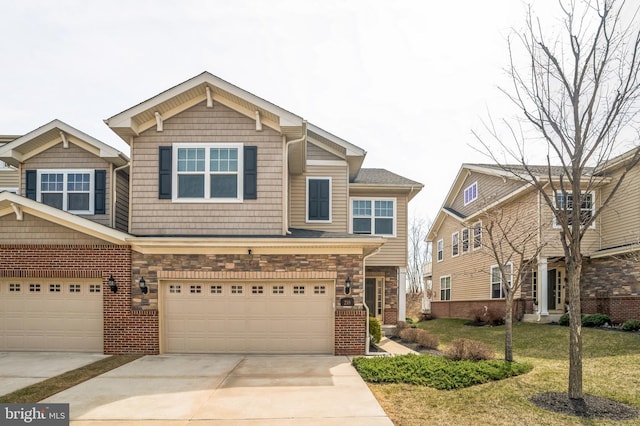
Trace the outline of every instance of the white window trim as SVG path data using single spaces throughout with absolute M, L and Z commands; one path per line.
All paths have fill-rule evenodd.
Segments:
M 244 175 L 244 159 L 243 157 L 244 151 L 242 143 L 174 143 L 172 146 L 172 202 L 177 203 L 239 203 L 243 202 L 244 190 L 244 185 L 243 181 Z M 210 177 L 212 173 L 210 171 L 210 148 L 236 148 L 238 152 L 237 188 L 237 198 L 210 198 Z M 200 198 L 184 198 L 178 197 L 178 150 L 184 148 L 205 148 L 205 171 L 201 173 L 205 174 L 204 184 L 204 197 Z
M 472 248 L 473 252 L 474 251 L 482 249 L 482 237 L 483 239 L 482 221 L 477 221 L 479 222 L 475 222 L 471 228 L 471 233 L 470 237 Z M 479 226 L 480 231 L 480 242 L 479 247 L 476 247 L 475 242 L 476 241 L 475 236 L 475 229 L 477 224 L 481 225 Z
M 349 233 L 353 235 L 353 201 L 358 200 L 371 201 L 372 205 L 372 215 L 371 217 L 372 221 L 371 234 L 365 234 L 367 235 L 378 236 L 390 238 L 395 238 L 397 234 L 397 214 L 398 202 L 396 198 L 381 198 L 359 197 L 350 197 L 349 202 Z M 389 201 L 393 202 L 393 234 L 375 234 L 375 224 L 373 220 L 376 216 L 375 215 L 375 201 Z
M 588 192 L 584 192 L 584 194 L 591 194 L 592 202 L 592 206 L 591 210 L 592 216 L 596 214 L 596 196 L 595 191 L 590 191 Z M 559 224 L 555 215 L 553 215 L 553 228 L 558 229 L 562 226 Z M 557 202 L 557 196 L 562 194 L 554 194 L 553 199 L 554 207 L 558 209 Z M 591 225 L 590 225 L 588 229 L 596 229 L 596 221 L 593 221 Z M 572 195 L 572 192 L 566 192 L 567 195 Z
M 500 265 L 496 264 L 490 266 L 489 282 L 489 298 L 492 300 L 504 300 L 505 298 L 504 296 L 499 298 L 494 298 L 493 295 L 493 270 L 497 268 L 499 272 L 499 266 Z M 511 275 L 513 276 L 513 262 L 509 262 L 505 265 L 508 266 L 511 270 Z M 501 294 L 503 294 L 502 282 L 503 278 L 501 274 L 500 278 Z
M 464 204 L 465 206 L 478 199 L 478 183 L 476 180 L 475 182 L 466 187 L 463 192 L 463 198 Z M 475 188 L 475 195 L 473 198 L 467 199 L 467 191 L 471 190 L 474 186 Z
M 439 296 L 439 300 L 442 301 L 451 301 L 452 299 L 452 284 L 451 275 L 445 275 L 439 277 L 439 291 L 440 289 Z M 449 293 L 449 298 L 447 299 L 442 299 L 442 289 L 443 291 L 442 284 L 442 280 L 448 278 L 449 280 L 449 289 L 448 287 Z
M 332 188 L 332 177 L 328 176 L 307 176 L 305 184 L 306 184 L 305 193 L 305 223 L 332 223 L 332 205 L 333 199 Z M 309 180 L 329 180 L 329 220 L 309 220 L 309 213 L 308 209 L 309 205 Z
M 440 262 L 444 261 L 444 241 L 445 240 L 441 239 L 437 241 L 436 254 L 437 263 L 438 262 Z M 440 246 L 442 246 L 442 249 L 440 249 Z M 442 256 L 440 256 L 440 253 L 442 253 Z
M 63 183 L 63 188 L 62 192 L 63 196 L 62 205 L 62 210 L 69 213 L 78 214 L 90 215 L 94 214 L 95 200 L 95 170 L 91 169 L 37 169 L 37 184 L 36 201 L 42 202 L 41 185 L 41 174 L 64 174 Z M 89 185 L 89 210 L 67 210 L 65 208 L 68 204 L 67 178 L 68 174 L 89 174 L 90 178 Z
M 9 192 L 16 194 L 18 194 L 18 188 L 16 187 L 0 187 L 0 192 L 6 191 Z
M 452 238 L 451 236 L 452 242 L 452 247 L 451 249 L 452 257 L 458 257 L 460 254 L 460 235 L 458 231 L 452 233 Z M 457 253 L 455 253 L 455 250 L 457 246 Z M 454 239 L 455 236 L 455 241 Z

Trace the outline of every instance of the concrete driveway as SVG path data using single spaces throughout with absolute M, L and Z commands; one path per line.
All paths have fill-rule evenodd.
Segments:
M 106 357 L 107 356 L 101 354 L 54 352 L 0 352 L 0 396 L 52 377 L 94 362 Z
M 232 355 L 160 355 L 144 357 L 51 397 L 42 402 L 70 403 L 71 419 L 74 426 L 115 425 L 159 425 L 167 426 L 190 425 L 360 425 L 375 426 L 392 424 L 366 385 L 351 365 L 348 357 L 322 356 L 254 356 Z

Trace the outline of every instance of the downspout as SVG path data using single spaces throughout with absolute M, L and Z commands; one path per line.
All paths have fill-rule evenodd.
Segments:
M 283 168 L 283 179 L 285 187 L 284 194 L 285 201 L 284 202 L 284 210 L 283 214 L 284 218 L 283 225 L 284 223 L 284 234 L 289 235 L 292 233 L 289 230 L 289 220 L 290 212 L 289 201 L 290 197 L 289 190 L 289 181 L 288 152 L 290 144 L 298 143 L 306 141 L 307 137 L 307 121 L 303 119 L 302 124 L 302 134 L 301 138 L 289 141 L 285 141 L 285 144 L 283 148 L 284 154 L 284 161 L 285 165 Z
M 111 227 L 115 229 L 116 228 L 115 223 L 115 213 L 117 197 L 117 185 L 116 181 L 117 171 L 121 170 L 130 166 L 130 160 L 125 165 L 118 167 L 114 169 L 112 167 L 112 198 L 111 219 L 110 217 L 111 223 Z
M 382 247 L 378 247 L 376 250 L 368 255 L 364 256 L 363 261 L 363 283 L 362 281 L 363 289 L 363 306 L 366 312 L 366 322 L 365 345 L 365 355 L 374 355 L 369 352 L 369 345 L 370 341 L 369 332 L 369 308 L 366 304 L 366 293 L 365 295 L 366 289 L 365 283 L 366 277 L 366 260 L 371 257 L 379 253 Z

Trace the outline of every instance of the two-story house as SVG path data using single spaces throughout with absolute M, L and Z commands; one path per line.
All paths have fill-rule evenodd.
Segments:
M 362 168 L 366 151 L 263 99 L 205 72 L 105 120 L 106 124 L 130 146 L 130 157 L 60 121 L 54 121 L 0 147 L 0 160 L 19 170 L 18 194 L 0 191 L 0 350 L 68 350 L 113 353 L 316 353 L 361 354 L 366 352 L 368 314 L 391 326 L 404 317 L 408 202 L 423 188 L 421 184 L 381 169 Z
M 568 295 L 565 274 L 564 253 L 560 240 L 559 228 L 550 209 L 535 188 L 522 178 L 525 174 L 521 166 L 500 167 L 488 164 L 463 164 L 428 234 L 427 241 L 431 244 L 433 256 L 430 275 L 433 285 L 432 314 L 436 316 L 474 319 L 490 310 L 504 313 L 504 293 L 502 289 L 502 277 L 488 240 L 487 227 L 491 221 L 508 220 L 513 233 L 529 230 L 531 237 L 525 246 L 533 260 L 529 269 L 521 271 L 521 285 L 516 293 L 515 318 L 522 318 L 529 313 L 531 319 L 546 321 L 556 319 L 565 312 Z M 640 317 L 640 264 L 636 255 L 640 239 L 637 231 L 640 219 L 640 198 L 637 194 L 640 186 L 640 167 L 630 171 L 612 202 L 586 231 L 581 247 L 584 258 L 582 274 L 582 308 L 585 313 L 606 313 L 617 322 Z M 633 155 L 631 151 L 614 159 L 598 169 L 589 169 L 585 180 L 595 184 L 588 190 L 580 207 L 583 216 L 589 217 L 595 213 L 617 180 L 625 163 Z M 531 166 L 543 180 L 549 177 L 548 168 Z M 563 170 L 552 166 L 550 179 L 558 179 Z M 514 274 L 520 264 L 510 264 Z M 549 185 L 550 199 L 554 198 Z

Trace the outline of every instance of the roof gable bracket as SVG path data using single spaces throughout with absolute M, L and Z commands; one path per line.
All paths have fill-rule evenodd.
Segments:
M 21 206 L 18 205 L 14 203 L 11 203 L 11 206 L 13 210 L 16 215 L 16 219 L 19 221 L 22 221 L 23 219 L 23 212 Z
M 211 92 L 211 88 L 208 86 L 205 87 L 206 91 L 206 99 L 207 97 L 206 106 L 208 108 L 213 108 L 213 97 Z
M 161 114 L 157 111 L 153 114 L 155 115 L 156 125 L 156 129 L 158 132 L 162 132 L 163 130 L 163 122 Z
M 59 132 L 59 133 L 63 143 L 63 147 L 64 149 L 68 149 L 69 147 L 69 143 L 65 133 L 62 131 Z
M 256 125 L 256 131 L 262 131 L 262 124 L 259 110 L 257 110 L 255 111 Z

